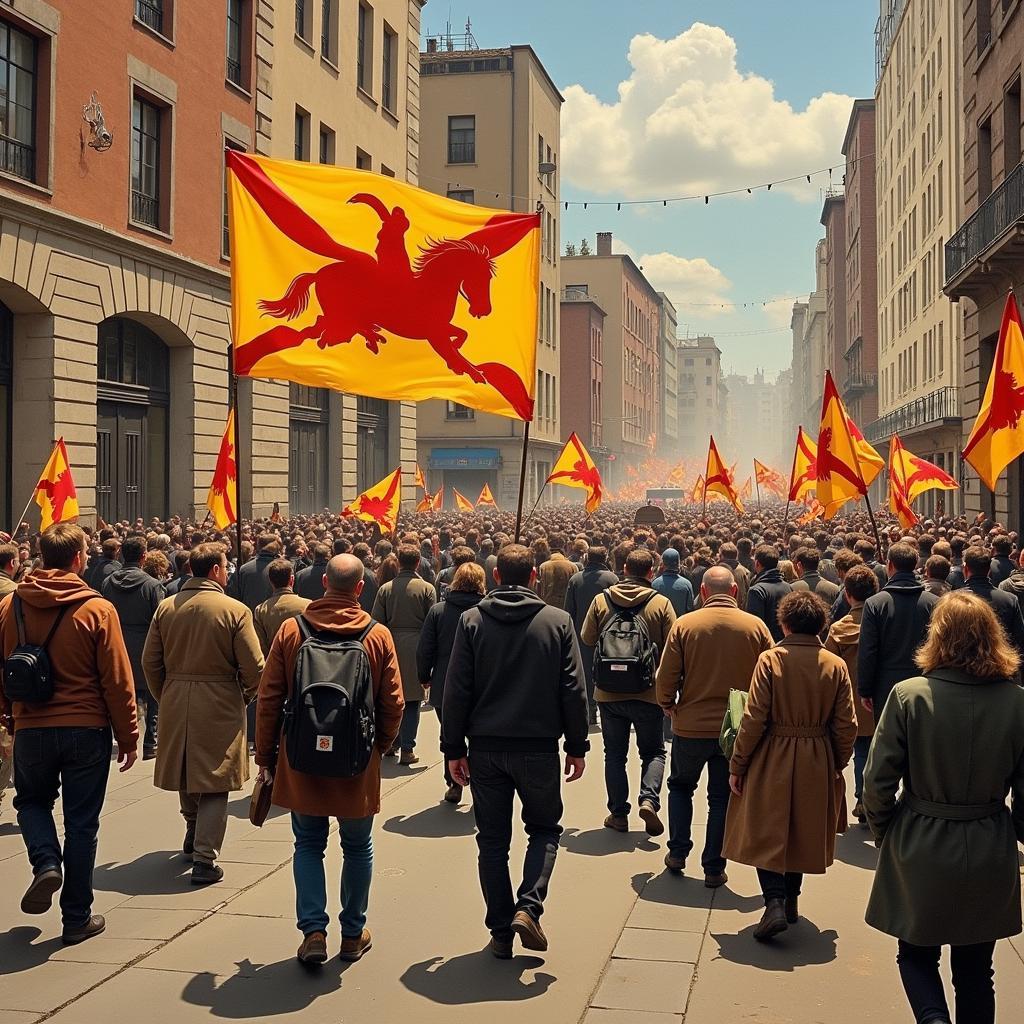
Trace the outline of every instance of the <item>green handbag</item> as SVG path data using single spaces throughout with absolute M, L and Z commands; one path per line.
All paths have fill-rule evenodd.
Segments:
M 748 692 L 731 688 L 728 698 L 727 708 L 722 724 L 719 741 L 721 750 L 727 759 L 731 759 L 736 739 L 748 699 Z

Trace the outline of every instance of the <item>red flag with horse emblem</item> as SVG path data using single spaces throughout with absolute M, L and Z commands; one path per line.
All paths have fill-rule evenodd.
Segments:
M 49 459 L 36 486 L 34 499 L 41 512 L 40 532 L 45 531 L 53 524 L 78 518 L 79 512 L 79 503 L 64 440 L 61 436 L 57 441 Z
M 540 215 L 506 213 L 444 198 L 385 176 L 333 166 L 274 160 L 228 150 L 234 368 L 241 375 L 282 379 L 384 399 L 444 399 L 511 418 L 532 420 L 536 354 Z
M 573 432 L 564 447 L 545 482 L 583 489 L 587 492 L 585 507 L 588 516 L 593 514 L 601 504 L 603 492 L 601 476 L 589 453 L 575 432 Z

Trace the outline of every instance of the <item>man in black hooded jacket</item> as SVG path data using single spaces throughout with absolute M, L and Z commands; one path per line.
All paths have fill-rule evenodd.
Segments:
M 515 934 L 528 950 L 547 950 L 547 940 L 539 921 L 558 849 L 562 811 L 558 742 L 564 735 L 565 775 L 570 783 L 583 775 L 589 728 L 585 682 L 575 630 L 568 612 L 545 604 L 530 588 L 536 576 L 531 552 L 521 545 L 508 545 L 500 550 L 494 576 L 499 586 L 474 607 L 464 611 L 457 627 L 444 688 L 441 746 L 456 784 L 471 786 L 477 829 L 478 865 L 493 956 L 510 959 Z M 514 796 L 519 795 L 528 839 L 521 884 L 514 898 L 508 864 Z
M 772 636 L 773 640 L 777 642 L 783 638 L 782 629 L 778 619 L 778 606 L 782 599 L 793 590 L 791 585 L 784 580 L 778 567 L 779 557 L 777 548 L 769 545 L 761 545 L 754 551 L 754 565 L 756 574 L 751 582 L 747 596 L 746 611 L 758 617 L 764 622 Z

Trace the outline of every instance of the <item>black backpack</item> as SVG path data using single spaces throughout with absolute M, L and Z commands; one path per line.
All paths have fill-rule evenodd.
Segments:
M 610 613 L 601 629 L 594 652 L 593 671 L 595 685 L 606 692 L 621 694 L 640 694 L 654 686 L 658 657 L 657 646 L 653 643 L 646 623 L 641 614 L 646 605 L 655 595 L 653 591 L 634 607 L 621 606 L 605 593 Z
M 8 700 L 36 704 L 48 703 L 54 695 L 54 680 L 47 648 L 61 622 L 71 606 L 65 605 L 61 607 L 42 645 L 27 643 L 21 600 L 16 593 L 12 601 L 18 636 L 18 644 L 4 662 L 4 690 Z
M 296 617 L 303 640 L 296 655 L 292 696 L 285 706 L 283 731 L 289 765 L 298 772 L 330 778 L 350 778 L 361 774 L 369 764 L 375 741 L 375 705 L 370 664 L 364 642 L 375 623 L 373 619 L 358 636 L 339 634 L 333 631 L 314 632 L 301 614 Z

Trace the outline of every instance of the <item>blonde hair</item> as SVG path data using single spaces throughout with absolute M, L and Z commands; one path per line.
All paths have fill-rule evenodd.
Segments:
M 960 590 L 944 595 L 933 609 L 927 638 L 915 654 L 915 664 L 926 674 L 941 668 L 954 668 L 981 679 L 1008 679 L 1014 676 L 1020 666 L 1020 658 L 1009 643 L 1001 625 L 990 605 L 976 595 Z
M 780 559 L 778 563 L 777 567 L 784 580 L 789 583 L 795 582 L 798 578 L 792 561 L 787 559 Z
M 467 592 L 481 595 L 485 594 L 485 573 L 483 568 L 475 562 L 468 562 L 459 566 L 454 575 L 450 589 L 454 592 Z

